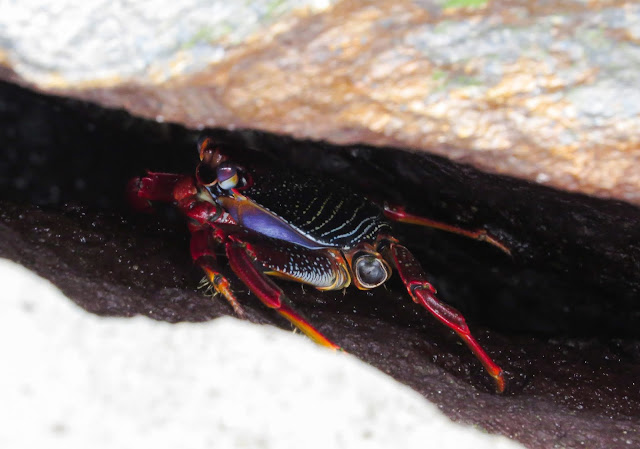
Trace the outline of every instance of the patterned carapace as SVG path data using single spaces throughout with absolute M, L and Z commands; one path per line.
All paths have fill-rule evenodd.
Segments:
M 129 190 L 132 203 L 141 209 L 150 209 L 149 201 L 173 202 L 189 220 L 192 258 L 203 270 L 212 289 L 226 298 L 238 315 L 243 316 L 243 310 L 234 294 L 229 280 L 219 271 L 216 252 L 222 248 L 233 271 L 266 306 L 274 309 L 316 342 L 334 349 L 339 348 L 296 311 L 284 293 L 270 278 L 276 277 L 311 285 L 321 290 L 341 290 L 352 284 L 361 289 L 372 289 L 386 282 L 395 268 L 413 301 L 427 309 L 435 318 L 458 334 L 493 378 L 499 393 L 505 389 L 505 382 L 501 368 L 495 364 L 471 334 L 463 316 L 456 310 L 440 301 L 417 260 L 392 234 L 389 220 L 424 225 L 488 242 L 508 253 L 508 248 L 482 230 L 470 231 L 407 213 L 402 208 L 376 204 L 341 183 L 318 175 L 297 173 L 280 166 L 266 170 L 252 170 L 237 164 L 209 138 L 203 138 L 198 146 L 201 161 L 197 168 L 195 177 L 165 173 L 148 173 L 147 177 L 132 179 Z
M 269 171 L 253 175 L 253 185 L 240 191 L 245 196 L 281 218 L 291 226 L 318 244 L 314 248 L 326 247 L 351 248 L 364 241 L 373 243 L 380 232 L 390 232 L 391 226 L 383 215 L 381 208 L 372 203 L 364 196 L 354 192 L 345 185 L 331 179 L 289 171 Z

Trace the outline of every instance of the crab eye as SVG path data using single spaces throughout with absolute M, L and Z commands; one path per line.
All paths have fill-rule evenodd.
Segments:
M 387 280 L 390 274 L 390 271 L 386 264 L 380 259 L 374 255 L 370 254 L 364 254 L 356 257 L 355 266 L 355 275 L 362 286 L 366 288 L 373 288 L 379 286 Z
M 197 166 L 196 171 L 196 179 L 199 184 L 206 186 L 210 186 L 214 184 L 217 179 L 215 170 L 211 168 L 208 164 L 201 163 Z
M 226 190 L 234 188 L 238 182 L 238 176 L 237 167 L 229 162 L 224 162 L 218 166 L 217 171 L 217 178 L 218 184 L 221 188 Z

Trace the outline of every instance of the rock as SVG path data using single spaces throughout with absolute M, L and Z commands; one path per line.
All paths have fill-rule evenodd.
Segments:
M 86 99 L 159 121 L 178 122 L 193 129 L 205 127 L 248 128 L 342 144 L 364 143 L 415 149 L 471 164 L 485 171 L 513 176 L 562 189 L 640 204 L 639 138 L 640 113 L 636 83 L 640 53 L 638 46 L 640 7 L 632 2 L 606 1 L 601 2 L 565 1 L 561 5 L 503 0 L 382 1 L 374 3 L 328 2 L 289 3 L 255 2 L 233 6 L 227 2 L 180 2 L 180 6 L 163 2 L 121 7 L 97 0 L 79 7 L 73 3 L 17 3 L 7 7 L 0 21 L 1 60 L 16 72 L 19 80 L 40 90 Z

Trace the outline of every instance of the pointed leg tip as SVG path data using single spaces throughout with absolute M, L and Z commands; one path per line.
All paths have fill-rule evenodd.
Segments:
M 504 393 L 506 388 L 506 381 L 504 377 L 504 373 L 501 369 L 500 371 L 492 375 L 496 383 L 496 391 L 499 395 L 500 394 Z
M 504 244 L 498 240 L 491 237 L 485 241 L 493 245 L 509 256 L 512 257 L 512 253 L 510 249 Z
M 244 309 L 236 302 L 231 304 L 234 311 L 234 312 L 239 319 L 247 319 L 246 314 L 244 311 Z
M 328 340 L 326 340 L 326 342 L 319 343 L 323 346 L 335 352 L 344 353 L 346 352 L 339 346 L 332 342 Z

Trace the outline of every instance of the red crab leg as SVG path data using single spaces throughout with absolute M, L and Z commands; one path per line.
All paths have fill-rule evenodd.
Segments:
M 425 280 L 426 276 L 418 262 L 406 247 L 391 241 L 388 246 L 383 250 L 385 257 L 394 265 L 413 300 L 424 307 L 442 323 L 457 333 L 483 365 L 488 373 L 495 380 L 497 391 L 502 394 L 506 386 L 502 370 L 487 354 L 471 334 L 464 318 L 459 311 L 441 302 L 436 296 L 436 292 L 433 286 Z
M 511 255 L 510 249 L 483 229 L 471 231 L 441 222 L 436 221 L 425 217 L 414 215 L 409 213 L 402 207 L 384 204 L 384 215 L 391 220 L 404 223 L 416 224 L 460 235 L 480 241 L 484 241 L 493 245 L 509 255 Z
M 230 266 L 235 273 L 266 306 L 274 309 L 283 316 L 315 342 L 332 349 L 341 349 L 337 345 L 332 342 L 319 331 L 312 326 L 305 318 L 289 306 L 289 300 L 278 286 L 270 280 L 267 276 L 257 269 L 245 248 L 238 242 L 228 242 L 226 245 L 226 251 Z
M 195 222 L 189 225 L 191 233 L 191 254 L 193 261 L 202 268 L 212 288 L 218 293 L 225 297 L 239 317 L 244 317 L 244 312 L 232 291 L 228 279 L 218 271 L 215 253 L 215 242 L 213 236 L 213 229 L 205 224 L 213 221 L 230 222 L 227 214 L 214 204 L 197 199 L 198 190 L 192 177 L 178 174 L 148 172 L 146 177 L 132 179 L 129 183 L 127 189 L 131 205 L 141 211 L 152 211 L 151 201 L 171 202 L 176 201 L 180 209 Z
M 217 270 L 216 256 L 214 250 L 214 242 L 212 236 L 212 232 L 210 228 L 204 228 L 202 229 L 192 230 L 190 246 L 192 259 L 203 269 L 210 284 L 215 291 L 225 297 L 239 317 L 244 318 L 245 314 L 237 299 L 231 290 L 229 280 Z

